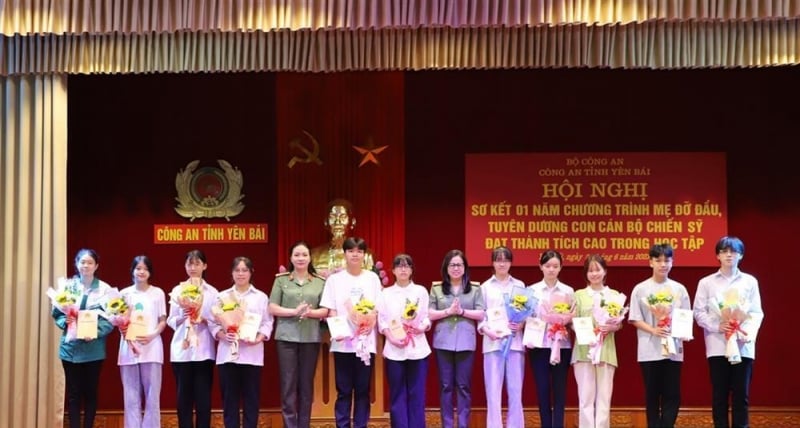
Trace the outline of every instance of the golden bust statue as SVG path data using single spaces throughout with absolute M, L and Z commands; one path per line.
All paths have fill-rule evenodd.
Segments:
M 349 201 L 342 199 L 335 199 L 329 203 L 327 217 L 323 224 L 329 229 L 331 236 L 330 242 L 325 244 L 314 247 L 311 251 L 311 259 L 315 268 L 322 273 L 345 267 L 346 263 L 342 246 L 345 239 L 349 237 L 348 232 L 352 230 L 356 224 L 356 220 L 352 213 L 352 206 Z M 364 260 L 364 269 L 372 269 L 373 265 L 373 257 L 368 250 Z

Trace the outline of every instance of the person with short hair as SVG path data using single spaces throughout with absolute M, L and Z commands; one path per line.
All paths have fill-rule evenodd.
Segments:
M 444 257 L 441 268 L 442 281 L 433 282 L 430 293 L 428 317 L 433 321 L 438 321 L 434 327 L 433 346 L 435 350 L 440 388 L 440 414 L 443 428 L 465 428 L 469 425 L 472 392 L 471 387 L 473 367 L 477 342 L 476 337 L 476 323 L 485 319 L 484 302 L 479 283 L 470 281 L 470 272 L 468 260 L 463 251 L 455 249 L 448 252 Z M 453 401 L 454 393 L 457 399 L 455 419 Z
M 370 411 L 370 388 L 372 380 L 377 338 L 375 325 L 370 328 L 364 327 L 357 330 L 353 339 L 332 338 L 330 350 L 334 358 L 335 382 L 337 393 L 335 408 L 336 427 L 341 428 L 366 428 L 369 421 Z M 352 308 L 362 299 L 375 305 L 382 289 L 378 274 L 364 268 L 364 259 L 368 244 L 361 238 L 351 237 L 344 240 L 343 245 L 346 262 L 346 269 L 335 273 L 327 277 L 320 305 L 329 309 L 329 316 L 335 318 L 338 314 L 352 316 Z M 369 353 L 369 357 L 358 355 L 357 348 L 359 343 L 363 344 L 364 351 Z
M 425 333 L 430 329 L 431 323 L 428 317 L 428 293 L 424 286 L 413 283 L 414 262 L 409 254 L 398 254 L 393 260 L 392 271 L 396 279 L 394 284 L 382 290 L 377 306 L 379 331 L 385 336 L 383 354 L 390 398 L 390 419 L 392 428 L 425 427 L 425 403 L 428 360 L 431 350 Z
M 758 282 L 754 276 L 741 271 L 739 265 L 745 253 L 745 248 L 741 239 L 731 236 L 724 236 L 716 243 L 715 252 L 720 266 L 719 270 L 703 278 L 699 282 L 694 301 L 694 315 L 697 322 L 704 332 L 704 338 L 712 388 L 712 414 L 715 427 L 749 427 L 749 390 L 756 353 L 756 337 L 764 317 Z M 739 327 L 745 334 L 737 333 L 735 322 L 721 320 L 713 306 L 722 304 L 726 296 L 734 295 L 738 297 L 734 303 L 746 311 L 748 318 Z M 727 335 L 737 335 L 737 345 L 740 358 L 732 361 L 726 356 Z M 729 407 L 731 412 L 729 420 Z
M 673 265 L 673 248 L 669 243 L 654 244 L 649 251 L 649 265 L 652 270 L 652 276 L 636 285 L 631 295 L 628 321 L 637 328 L 637 360 L 640 366 L 645 389 L 645 395 L 647 424 L 649 428 L 670 428 L 675 426 L 680 406 L 681 384 L 681 370 L 684 357 L 683 339 L 671 337 L 670 326 L 657 318 L 653 311 L 659 303 L 664 308 L 691 309 L 690 298 L 685 286 L 668 277 Z M 675 353 L 670 352 L 670 347 L 664 345 L 665 341 L 672 341 Z M 657 298 L 665 301 L 656 303 Z

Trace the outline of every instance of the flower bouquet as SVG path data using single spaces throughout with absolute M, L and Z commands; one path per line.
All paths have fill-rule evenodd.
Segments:
M 239 337 L 238 339 L 239 327 L 244 319 L 245 309 L 241 303 L 236 299 L 232 292 L 219 295 L 217 304 L 212 306 L 211 310 L 216 320 L 222 327 L 226 334 L 229 333 L 236 335 L 236 339 L 231 343 L 231 360 L 237 360 L 239 352 Z
M 418 321 L 416 319 L 419 313 L 419 299 L 413 302 L 406 298 L 406 303 L 402 315 L 404 329 L 406 333 L 406 343 L 411 343 L 412 347 L 415 347 L 415 341 L 414 341 L 412 329 L 417 329 L 419 325 Z
M 345 306 L 348 306 L 349 318 L 356 328 L 357 333 L 355 338 L 356 342 L 356 355 L 363 361 L 365 365 L 370 365 L 371 356 L 367 346 L 369 335 L 374 327 L 377 320 L 377 314 L 375 310 L 375 304 L 371 301 L 367 299 L 362 295 L 357 303 L 353 305 L 349 300 Z
M 134 340 L 127 340 L 125 333 L 130 323 L 131 309 L 120 293 L 117 288 L 112 288 L 108 294 L 108 300 L 106 304 L 105 310 L 109 317 L 109 322 L 114 326 L 119 328 L 122 333 L 121 340 L 125 340 L 130 348 L 134 355 L 139 355 L 140 351 Z
M 195 325 L 201 321 L 201 315 L 203 303 L 203 293 L 200 285 L 190 282 L 183 282 L 172 293 L 171 298 L 187 315 L 184 322 L 186 327 L 185 334 L 182 344 L 183 349 L 197 346 L 199 338 Z
M 712 310 L 719 319 L 721 323 L 728 323 L 731 327 L 730 331 L 725 332 L 726 346 L 726 350 L 725 355 L 731 364 L 736 364 L 741 363 L 741 356 L 738 341 L 745 342 L 749 340 L 747 332 L 742 328 L 742 324 L 750 318 L 748 312 L 749 308 L 749 304 L 739 297 L 738 289 L 732 288 L 716 298 L 716 304 L 709 305 Z
M 518 294 L 512 296 L 504 294 L 506 310 L 509 323 L 524 323 L 525 319 L 532 315 L 535 307 L 538 301 L 528 289 L 524 289 Z M 507 358 L 515 333 L 502 338 L 501 350 L 504 358 Z
M 601 331 L 599 327 L 601 325 L 621 323 L 629 308 L 624 306 L 627 297 L 625 294 L 619 293 L 603 297 L 596 293 L 592 313 L 595 324 L 595 341 L 590 345 L 589 356 L 593 364 L 599 364 L 603 344 L 608 332 Z
M 68 279 L 62 277 L 57 280 L 57 289 L 49 288 L 46 294 L 51 300 L 52 305 L 61 312 L 67 316 L 67 322 L 65 338 L 65 343 L 77 338 L 77 319 L 79 311 L 78 299 L 82 296 L 81 286 L 77 278 L 72 278 Z
M 548 327 L 546 333 L 548 338 L 551 342 L 551 350 L 550 363 L 553 365 L 560 364 L 560 360 L 561 340 L 568 338 L 568 332 L 566 327 L 571 321 L 574 315 L 574 303 L 568 294 L 561 292 L 555 292 L 550 295 L 549 300 L 543 301 L 540 305 L 539 315 L 541 319 L 547 323 Z
M 671 292 L 667 290 L 662 290 L 656 293 L 651 294 L 641 299 L 644 304 L 647 306 L 657 322 L 656 327 L 670 329 L 672 321 L 671 316 L 673 304 L 675 298 Z M 675 340 L 670 337 L 661 337 L 661 350 L 662 356 L 668 356 L 676 353 Z

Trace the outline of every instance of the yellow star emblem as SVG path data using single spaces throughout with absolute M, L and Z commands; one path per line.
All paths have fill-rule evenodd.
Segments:
M 360 153 L 363 157 L 359 165 L 359 168 L 369 162 L 375 163 L 376 165 L 380 164 L 376 156 L 389 147 L 388 145 L 381 146 L 376 148 L 371 148 L 356 146 L 354 144 L 353 148 Z

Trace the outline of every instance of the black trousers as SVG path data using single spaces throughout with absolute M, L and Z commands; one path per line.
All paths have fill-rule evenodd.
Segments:
M 725 356 L 708 357 L 712 389 L 712 414 L 715 428 L 745 428 L 749 427 L 749 388 L 752 375 L 753 359 L 743 357 L 740 364 L 731 364 Z M 729 407 L 729 397 L 732 416 L 732 423 L 729 423 L 728 411 Z
M 203 361 L 179 362 L 172 362 L 172 369 L 176 381 L 177 409 L 178 424 L 179 428 L 211 428 L 211 394 L 215 362 L 211 359 Z M 193 412 L 195 410 L 195 423 L 193 426 Z
M 355 353 L 333 352 L 335 371 L 335 383 L 337 391 L 337 397 L 334 408 L 337 428 L 366 428 L 369 420 L 370 402 L 370 388 L 375 358 L 375 354 L 371 354 L 371 363 L 368 367 Z M 352 425 L 351 422 L 351 408 L 352 410 Z
M 224 428 L 256 428 L 258 420 L 260 391 L 260 383 L 262 367 L 254 365 L 231 363 L 226 363 L 218 366 L 222 395 Z M 241 404 L 242 411 L 241 419 L 239 409 Z
M 682 364 L 681 362 L 664 359 L 664 360 L 640 362 L 640 366 L 645 388 L 646 408 L 647 423 L 649 428 L 670 428 L 674 427 L 680 407 L 680 379 Z
M 65 373 L 67 406 L 69 417 L 69 428 L 80 428 L 81 408 L 83 404 L 84 418 L 84 428 L 92 428 L 95 417 L 97 408 L 97 398 L 100 373 L 103 360 L 80 363 L 73 363 L 68 361 L 62 360 L 62 365 Z

